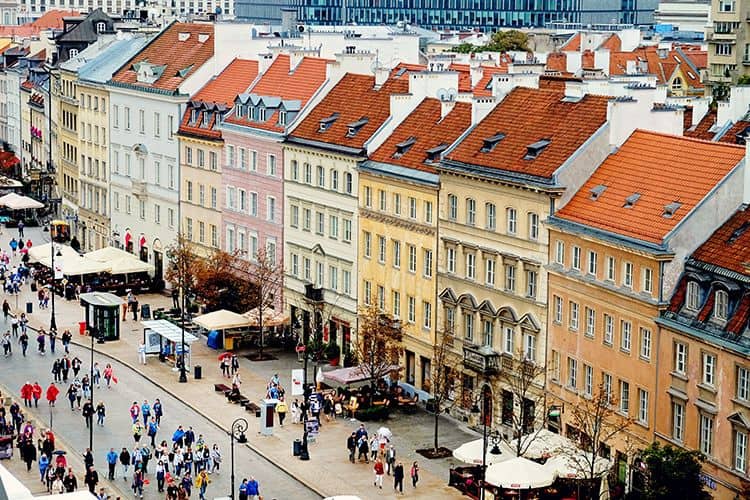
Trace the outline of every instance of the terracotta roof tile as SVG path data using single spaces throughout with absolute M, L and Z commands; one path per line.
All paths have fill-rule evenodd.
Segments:
M 683 276 L 680 280 L 670 300 L 669 310 L 676 313 L 681 309 L 686 295 L 687 283 L 687 277 Z
M 640 47 L 631 52 L 611 52 L 610 57 L 610 76 L 627 74 L 627 63 L 631 61 L 645 63 L 645 73 L 656 75 L 658 84 L 664 84 L 669 82 L 678 68 L 691 87 L 696 88 L 704 88 L 700 78 L 700 70 L 707 67 L 706 52 L 693 48 L 681 47 L 677 50 L 670 50 L 664 58 L 659 57 L 657 47 L 651 46 L 647 47 Z
M 405 63 L 401 62 L 391 70 L 389 78 L 394 79 L 401 79 L 408 80 L 410 72 L 417 72 L 424 71 L 427 69 L 426 65 Z
M 482 77 L 474 87 L 474 96 L 492 96 L 492 88 L 488 88 L 488 86 L 491 82 L 494 74 L 503 73 L 507 73 L 507 64 L 498 67 L 490 66 L 482 66 L 483 72 Z
M 621 40 L 618 34 L 613 34 L 605 40 L 599 47 L 599 49 L 607 49 L 611 51 L 621 51 Z
M 441 111 L 442 103 L 436 98 L 425 98 L 393 132 L 383 144 L 371 155 L 371 159 L 375 161 L 432 172 L 436 171 L 432 163 L 437 163 L 441 151 L 434 152 L 437 156 L 435 160 L 427 163 L 429 150 L 443 146 L 448 147 L 459 138 L 461 134 L 467 130 L 471 123 L 471 103 L 457 102 L 452 109 L 445 117 L 441 118 Z M 407 149 L 399 156 L 399 149 Z M 403 146 L 413 141 L 408 147 Z
M 577 33 L 572 36 L 562 45 L 561 50 L 568 51 L 580 51 L 581 47 L 581 37 L 582 37 L 581 33 Z
M 375 88 L 375 77 L 350 73 L 345 75 L 299 125 L 290 136 L 292 137 L 359 149 L 363 147 L 367 141 L 390 116 L 390 94 L 405 94 L 408 90 L 408 81 L 390 79 L 379 88 Z M 349 125 L 366 119 L 354 135 L 349 134 Z M 335 116 L 335 120 L 331 121 L 324 132 L 320 131 L 321 121 Z
M 661 244 L 666 236 L 745 156 L 745 147 L 704 141 L 640 130 L 636 130 L 617 152 L 609 156 L 599 167 L 565 207 L 556 214 L 560 218 L 646 242 Z M 680 203 L 671 217 L 665 217 L 665 207 L 675 202 Z M 592 190 L 599 185 L 607 188 L 593 200 Z M 627 199 L 634 195 L 641 195 L 628 207 Z
M 734 335 L 741 334 L 745 329 L 748 323 L 748 319 L 750 316 L 750 293 L 745 293 L 742 297 L 739 304 L 727 324 L 726 329 L 727 333 Z
M 744 120 L 739 120 L 730 127 L 718 140 L 720 142 L 735 144 L 744 144 L 744 138 L 745 132 L 750 126 L 750 121 Z M 742 136 L 743 140 L 737 140 L 741 138 L 738 136 Z
M 325 82 L 327 73 L 327 65 L 330 61 L 322 58 L 304 57 L 294 68 L 290 67 L 291 62 L 289 56 L 283 54 L 278 56 L 258 80 L 247 92 L 262 96 L 277 97 L 283 100 L 299 100 L 302 108 L 306 105 L 309 100 Z M 262 122 L 248 120 L 247 117 L 239 118 L 233 114 L 229 115 L 225 121 L 263 130 L 283 131 L 285 127 L 278 124 L 279 119 L 278 112 L 274 111 L 271 115 L 266 115 L 266 121 Z
M 475 127 L 448 156 L 450 160 L 539 177 L 549 177 L 597 130 L 605 123 L 606 119 L 608 97 L 587 95 L 577 101 L 567 101 L 563 92 L 522 88 L 516 88 Z M 526 159 L 529 146 L 543 139 L 550 139 L 550 143 L 533 158 Z M 504 137 L 488 152 L 481 151 L 486 139 L 504 133 Z
M 458 91 L 462 93 L 466 93 L 471 92 L 471 77 L 470 66 L 467 64 L 451 63 L 448 69 L 451 71 L 455 71 L 459 73 Z
M 117 72 L 112 78 L 113 82 L 148 88 L 154 88 L 167 91 L 176 91 L 184 81 L 213 56 L 214 52 L 214 29 L 212 24 L 173 23 L 157 36 Z M 145 62 L 158 66 L 165 66 L 160 76 L 151 84 L 137 81 L 136 64 Z M 209 37 L 204 41 L 200 41 L 205 35 Z M 190 35 L 183 41 L 185 35 Z
M 73 10 L 53 10 L 45 12 L 46 13 L 31 23 L 29 24 L 41 30 L 48 29 L 64 29 L 64 24 L 63 19 L 66 17 L 76 17 L 80 15 L 80 12 Z
M 738 211 L 718 229 L 692 255 L 693 259 L 711 264 L 742 274 L 748 274 L 747 266 L 750 262 L 750 207 Z
M 191 100 L 209 103 L 216 103 L 223 104 L 230 108 L 237 94 L 245 91 L 252 83 L 255 79 L 258 73 L 258 62 L 254 60 L 241 59 L 236 58 L 217 76 L 206 84 Z
M 692 138 L 706 140 L 712 140 L 715 134 L 709 130 L 715 126 L 717 118 L 717 111 L 714 109 L 707 112 L 694 128 L 685 130 L 684 135 Z
M 563 72 L 567 71 L 567 55 L 563 52 L 555 52 L 548 55 L 545 68 L 550 71 L 556 71 Z

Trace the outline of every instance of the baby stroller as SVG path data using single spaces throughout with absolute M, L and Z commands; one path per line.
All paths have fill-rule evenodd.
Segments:
M 0 459 L 8 459 L 12 458 L 13 450 L 13 435 L 4 435 L 0 437 Z

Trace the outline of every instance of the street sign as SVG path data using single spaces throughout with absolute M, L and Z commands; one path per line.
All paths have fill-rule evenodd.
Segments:
M 67 215 L 66 214 L 65 219 L 69 221 L 73 221 L 78 222 L 78 215 Z

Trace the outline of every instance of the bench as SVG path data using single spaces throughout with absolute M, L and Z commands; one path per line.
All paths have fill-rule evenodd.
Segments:
M 217 392 L 227 393 L 226 392 L 231 390 L 231 388 L 223 383 L 218 383 L 220 384 L 214 384 L 214 390 Z
M 243 404 L 243 405 L 248 412 L 256 412 L 260 410 L 260 408 L 257 404 L 253 402 L 248 400 L 248 401 Z

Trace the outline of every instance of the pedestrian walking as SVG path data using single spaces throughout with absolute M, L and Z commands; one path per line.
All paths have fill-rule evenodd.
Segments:
M 92 467 L 94 463 L 94 459 L 92 451 L 90 448 L 86 448 L 86 450 L 83 455 L 84 463 L 87 471 L 89 467 Z
M 419 469 L 418 462 L 414 461 L 410 471 L 410 474 L 413 486 L 415 489 L 419 480 Z
M 97 389 L 101 388 L 100 387 L 101 375 L 101 371 L 98 362 L 94 362 L 93 373 L 93 377 L 92 384 L 96 385 Z
M 65 329 L 61 337 L 61 341 L 64 348 L 65 353 L 67 354 L 69 353 L 69 349 L 70 343 L 72 339 L 72 335 L 69 329 Z
M 20 393 L 22 398 L 24 402 L 24 407 L 31 407 L 32 403 L 31 402 L 33 394 L 33 386 L 28 380 L 22 387 Z
M 49 338 L 50 350 L 51 354 L 55 355 L 55 349 L 56 343 L 57 333 L 55 329 L 51 328 L 49 334 Z
M 82 362 L 76 355 L 71 362 L 71 367 L 73 371 L 74 377 L 77 377 L 82 365 Z
M 210 454 L 211 466 L 209 473 L 219 473 L 222 457 L 220 450 L 217 444 L 213 444 Z
M 25 358 L 26 356 L 26 351 L 27 353 L 29 339 L 27 333 L 23 332 L 19 338 L 19 343 L 21 346 L 22 350 L 22 354 Z
M 96 408 L 97 420 L 97 424 L 103 427 L 106 414 L 106 408 L 103 402 L 104 401 L 99 401 Z
M 201 470 L 198 474 L 195 481 L 195 485 L 199 490 L 199 496 L 200 500 L 206 500 L 205 494 L 210 480 L 207 474 L 206 470 Z
M 193 485 L 193 481 L 191 475 L 190 469 L 188 468 L 185 473 L 186 474 L 182 477 L 181 484 L 182 488 L 184 488 L 186 492 L 188 497 L 190 497 L 192 490 Z
M 49 466 L 49 459 L 46 454 L 42 453 L 39 457 L 38 464 L 40 475 L 40 480 L 43 485 L 46 481 L 46 477 L 47 469 Z
M 53 381 L 48 387 L 46 391 L 46 398 L 48 402 L 49 406 L 55 406 L 56 399 L 59 394 L 59 389 L 55 385 Z
M 63 484 L 67 493 L 71 493 L 77 490 L 78 487 L 77 480 L 71 468 L 69 468 L 66 475 L 63 479 Z
M 23 220 L 20 220 L 17 226 L 19 238 L 23 238 L 24 236 L 24 224 Z
M 247 483 L 247 495 L 249 500 L 258 500 L 260 496 L 260 490 L 258 481 L 252 475 Z
M 145 344 L 142 340 L 139 344 L 137 352 L 138 352 L 138 362 L 143 365 L 146 365 L 146 348 Z
M 352 432 L 350 436 L 347 439 L 347 449 L 349 453 L 349 460 L 351 463 L 355 463 L 355 454 L 357 447 L 357 442 L 356 433 Z
M 38 352 L 41 356 L 45 355 L 45 346 L 46 340 L 44 330 L 39 330 L 39 332 L 37 336 Z
M 283 423 L 287 413 L 288 409 L 285 401 L 283 396 L 281 396 L 279 402 L 276 406 L 276 411 L 279 417 L 279 423 L 280 427 L 283 427 Z
M 133 474 L 132 487 L 134 493 L 138 498 L 143 498 L 144 474 L 142 470 L 136 469 Z
M 147 426 L 149 419 L 151 415 L 151 407 L 148 402 L 148 400 L 144 400 L 143 404 L 141 406 L 141 414 L 143 418 L 143 427 Z
M 36 380 L 32 387 L 32 397 L 34 401 L 34 407 L 38 409 L 38 402 L 41 397 L 42 393 L 42 388 Z
M 63 494 L 65 491 L 65 487 L 61 477 L 59 475 L 52 473 L 53 480 L 49 488 L 50 493 L 57 494 Z M 49 470 L 52 472 L 52 469 Z
M 61 367 L 63 379 L 63 382 L 67 383 L 69 376 L 69 372 L 71 368 L 71 362 L 68 356 L 64 355 L 61 361 Z
M 90 428 L 93 424 L 93 416 L 95 412 L 95 409 L 90 399 L 83 404 L 82 412 L 81 412 L 86 424 L 86 428 Z
M 245 478 L 243 478 L 241 483 L 239 487 L 239 500 L 248 500 L 247 487 L 248 480 Z
M 52 369 L 51 372 L 53 376 L 55 382 L 61 382 L 62 380 L 62 375 L 61 360 L 59 359 L 55 359 L 52 365 Z
M 151 417 L 151 419 L 148 423 L 147 430 L 147 434 L 149 437 L 151 442 L 151 446 L 155 448 L 156 446 L 155 440 L 159 427 L 156 421 L 155 417 Z
M 122 467 L 122 471 L 123 479 L 127 482 L 127 474 L 131 461 L 131 457 L 129 452 L 126 447 L 123 447 L 119 455 L 119 460 Z
M 8 318 L 10 314 L 11 307 L 6 298 L 3 303 L 2 308 L 5 321 L 7 322 Z
M 108 389 L 111 389 L 111 384 L 114 380 L 115 384 L 117 381 L 113 374 L 113 369 L 111 365 L 112 364 L 107 363 L 104 370 L 103 375 L 105 379 L 107 386 Z
M 115 471 L 118 460 L 118 455 L 114 449 L 115 448 L 110 448 L 110 450 L 106 456 L 106 460 L 108 467 L 108 480 L 115 480 Z
M 152 408 L 157 425 L 161 425 L 161 418 L 163 415 L 163 408 L 162 403 L 161 403 L 159 398 L 156 398 L 155 400 Z
M 358 460 L 364 459 L 365 463 L 369 463 L 369 448 L 367 439 L 365 434 L 365 436 L 361 436 L 358 440 Z
M 97 483 L 98 484 L 99 480 L 97 471 L 92 466 L 88 466 L 86 475 L 84 479 L 85 484 L 87 485 L 90 493 L 94 494 Z
M 378 458 L 375 462 L 373 469 L 375 478 L 374 479 L 374 486 L 378 487 L 382 489 L 383 480 L 384 476 L 384 466 L 381 460 Z
M 7 331 L 2 337 L 2 344 L 4 352 L 4 356 L 7 357 L 12 354 L 12 344 L 10 331 Z
M 396 451 L 394 445 L 391 444 L 388 448 L 386 452 L 386 458 L 387 474 L 390 475 L 396 461 Z
M 157 463 L 155 473 L 157 481 L 157 489 L 159 493 L 163 493 L 164 491 L 166 472 L 165 466 L 163 461 L 159 460 Z
M 399 493 L 403 493 L 403 488 L 404 470 L 402 462 L 398 462 L 395 466 L 393 471 L 394 473 L 394 491 L 398 491 Z
M 133 425 L 132 427 L 133 437 L 136 444 L 139 443 L 141 437 L 144 429 L 141 423 L 137 420 Z
M 138 421 L 140 414 L 140 407 L 136 401 L 134 401 L 129 410 L 130 416 L 132 420 L 133 425 L 134 424 Z

